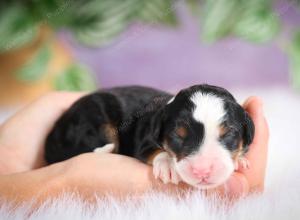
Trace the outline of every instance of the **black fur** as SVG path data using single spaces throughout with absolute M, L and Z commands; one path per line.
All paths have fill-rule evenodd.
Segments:
M 146 152 L 160 144 L 158 138 L 158 133 L 154 131 L 159 129 L 159 116 L 159 111 L 172 96 L 168 93 L 150 88 L 135 86 L 129 87 L 119 87 L 100 91 L 83 97 L 70 107 L 55 124 L 52 130 L 46 140 L 45 147 L 45 158 L 48 163 L 58 162 L 86 152 L 91 152 L 95 149 L 111 142 L 103 130 L 101 130 L 102 125 L 109 124 L 115 128 L 115 134 L 119 146 L 118 153 L 139 158 L 143 160 Z
M 103 90 L 86 96 L 77 101 L 70 109 L 66 111 L 56 123 L 46 140 L 45 147 L 45 158 L 48 163 L 52 163 L 61 161 L 82 153 L 93 151 L 96 148 L 101 147 L 113 141 L 118 146 L 117 153 L 134 157 L 144 162 L 158 149 L 165 147 L 165 150 L 170 151 L 175 154 L 178 160 L 182 159 L 195 151 L 200 146 L 205 133 L 204 125 L 194 120 L 192 116 L 193 104 L 189 98 L 196 92 L 211 93 L 223 99 L 225 104 L 226 115 L 223 125 L 229 129 L 219 140 L 232 152 L 238 148 L 238 143 L 243 140 L 245 153 L 248 146 L 252 141 L 254 132 L 254 126 L 252 121 L 248 115 L 236 101 L 232 95 L 226 90 L 218 87 L 207 85 L 197 85 L 180 91 L 176 96 L 174 101 L 167 105 L 167 102 L 172 98 L 172 94 L 150 88 L 137 86 L 121 87 Z M 185 137 L 178 136 L 175 129 L 179 127 L 184 127 L 188 135 Z M 105 129 L 106 124 L 113 128 L 113 132 L 109 136 Z M 110 137 L 113 133 L 114 138 Z

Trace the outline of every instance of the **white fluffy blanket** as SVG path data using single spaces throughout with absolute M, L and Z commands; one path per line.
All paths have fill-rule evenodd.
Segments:
M 74 220 L 79 219 L 120 219 L 124 220 L 147 219 L 184 219 L 195 220 L 203 219 L 207 220 L 214 219 L 232 219 L 236 220 L 259 219 L 267 220 L 268 219 L 300 219 L 300 167 L 299 163 L 300 147 L 299 141 L 300 111 L 300 97 L 288 91 L 280 89 L 273 89 L 268 92 L 250 91 L 240 93 L 239 99 L 245 98 L 245 94 L 251 94 L 260 95 L 265 100 L 265 111 L 269 122 L 271 135 L 265 193 L 261 195 L 253 195 L 238 202 L 230 209 L 222 208 L 219 203 L 205 199 L 198 193 L 193 193 L 187 198 L 179 201 L 165 195 L 157 194 L 149 194 L 142 199 L 142 202 L 136 203 L 130 200 L 120 203 L 117 202 L 112 199 L 101 200 L 93 207 L 84 204 L 73 196 L 65 196 L 55 201 L 49 202 L 31 215 L 28 219 L 70 219 Z M 18 208 L 13 211 L 8 211 L 8 204 L 2 204 L 0 210 L 0 219 L 24 219 L 28 210 L 28 204 Z

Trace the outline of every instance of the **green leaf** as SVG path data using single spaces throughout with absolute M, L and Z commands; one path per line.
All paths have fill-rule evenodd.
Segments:
M 184 1 L 170 0 L 101 0 L 47 0 L 43 1 L 37 0 L 30 0 L 26 1 L 16 0 L 9 3 L 3 10 L 0 5 L 0 39 L 3 39 L 0 49 L 6 50 L 19 47 L 29 42 L 35 37 L 37 30 L 37 24 L 45 24 L 55 29 L 63 28 L 71 30 L 78 41 L 88 46 L 105 46 L 109 44 L 129 26 L 133 21 L 141 21 L 153 24 L 163 23 L 172 25 L 176 23 L 175 3 Z M 2 24 L 2 33 L 1 30 L 1 22 Z
M 95 89 L 96 87 L 95 81 L 91 75 L 91 74 L 87 69 L 80 65 L 73 64 L 62 73 L 58 75 L 54 82 L 54 86 L 56 90 L 78 91 L 90 91 Z
M 75 15 L 73 14 L 75 9 L 74 9 L 73 5 L 78 7 L 80 5 L 78 0 L 74 1 L 72 0 L 46 0 L 42 1 L 38 0 L 31 0 L 31 4 L 27 6 L 29 7 L 28 8 L 31 12 L 37 19 L 38 20 L 50 26 L 54 29 L 59 29 L 57 28 L 65 27 L 66 25 Z
M 4 52 L 10 50 L 19 48 L 25 45 L 30 42 L 36 37 L 38 29 L 38 25 L 34 19 L 30 15 L 29 11 L 24 7 L 20 4 L 14 4 L 1 10 L 0 15 L 0 52 Z
M 69 25 L 76 37 L 80 42 L 85 44 L 89 46 L 101 46 L 110 44 L 115 37 L 125 30 L 132 20 L 134 13 L 136 5 L 136 0 L 128 0 L 124 1 L 116 0 L 103 0 L 101 1 L 91 1 L 84 4 L 77 8 L 77 10 L 74 14 L 74 18 Z
M 169 0 L 163 0 L 165 1 L 157 0 L 150 0 L 152 1 L 147 0 L 143 0 L 139 2 L 140 6 L 137 13 L 139 18 L 143 21 L 148 23 L 155 24 L 161 23 L 171 25 L 176 25 L 177 23 L 176 10 L 176 5 L 180 3 L 179 1 Z
M 293 87 L 299 90 L 300 90 L 300 31 L 296 32 L 291 43 L 289 51 L 290 73 L 291 72 L 292 79 L 292 83 Z
M 279 29 L 279 20 L 277 16 L 272 12 L 272 8 L 267 6 L 262 8 L 260 4 L 259 6 L 248 7 L 251 8 L 245 12 L 241 18 L 237 23 L 233 32 L 238 36 L 247 40 L 255 42 L 266 42 L 270 40 L 278 33 Z
M 77 40 L 89 46 L 104 46 L 109 44 L 133 22 L 137 20 L 154 24 L 162 23 L 167 24 L 176 24 L 176 15 L 173 3 L 177 1 L 171 0 L 151 0 L 153 1 L 145 0 L 103 0 L 101 1 L 89 1 L 77 7 L 73 14 L 73 18 L 68 25 L 74 33 Z
M 52 55 L 51 50 L 48 45 L 41 47 L 33 57 L 22 67 L 16 73 L 16 77 L 20 80 L 28 82 L 34 82 L 42 78 L 45 73 L 46 73 L 47 67 Z
M 206 3 L 203 9 L 204 10 L 202 22 L 202 37 L 204 41 L 209 42 L 213 42 L 230 34 L 236 22 L 238 17 L 240 14 L 243 7 L 241 3 L 243 1 L 235 0 L 206 0 Z
M 279 32 L 279 19 L 272 9 L 272 1 L 268 0 L 250 0 L 252 1 L 244 0 L 206 0 L 206 4 L 204 10 L 204 15 L 202 24 L 203 26 L 203 39 L 209 42 L 213 42 L 217 40 L 231 35 L 235 35 L 244 39 L 255 42 L 265 42 L 270 40 Z
M 201 14 L 201 5 L 202 7 L 201 1 L 197 0 L 188 0 L 184 1 L 186 2 L 188 8 L 194 16 L 199 17 Z

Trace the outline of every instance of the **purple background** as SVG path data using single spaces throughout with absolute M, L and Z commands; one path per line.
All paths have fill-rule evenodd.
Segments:
M 62 38 L 70 47 L 76 59 L 90 67 L 96 74 L 96 78 L 99 83 L 100 87 L 107 87 L 120 85 L 141 84 L 169 90 L 176 90 L 193 84 L 202 83 L 208 83 L 227 87 L 244 87 L 282 85 L 289 86 L 288 60 L 286 55 L 277 47 L 278 43 L 258 44 L 253 44 L 237 39 L 226 39 L 211 45 L 202 43 L 200 37 L 200 26 L 195 17 L 193 17 L 183 8 L 179 9 L 180 26 L 175 28 L 157 27 L 150 27 L 145 25 L 137 24 L 133 25 L 109 47 L 97 49 L 85 48 L 74 43 L 68 36 Z M 283 31 L 288 33 L 290 28 L 300 24 L 300 17 L 299 12 L 294 7 L 293 2 L 281 1 L 276 6 L 277 15 L 283 18 Z

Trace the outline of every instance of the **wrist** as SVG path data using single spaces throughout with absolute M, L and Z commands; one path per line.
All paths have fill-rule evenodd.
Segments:
M 27 171 L 30 169 L 29 168 L 24 162 L 23 164 L 22 158 L 18 155 L 20 154 L 10 147 L 7 146 L 3 144 L 0 144 L 0 156 L 1 154 L 0 161 L 0 175 L 6 175 L 21 172 Z
M 2 198 L 8 201 L 15 202 L 16 204 L 20 204 L 29 201 L 35 201 L 34 205 L 38 205 L 42 202 L 50 198 L 54 198 L 64 191 L 66 184 L 65 178 L 63 174 L 63 167 L 60 165 L 55 165 L 31 171 L 0 176 L 0 194 Z
M 156 182 L 152 176 L 152 168 L 149 166 L 127 157 L 109 154 L 105 155 L 89 154 L 83 154 L 66 161 L 67 169 L 67 180 L 70 190 L 75 191 L 81 196 L 89 199 L 94 196 L 103 196 L 109 193 L 117 197 L 122 197 L 128 195 L 138 195 L 156 188 Z

